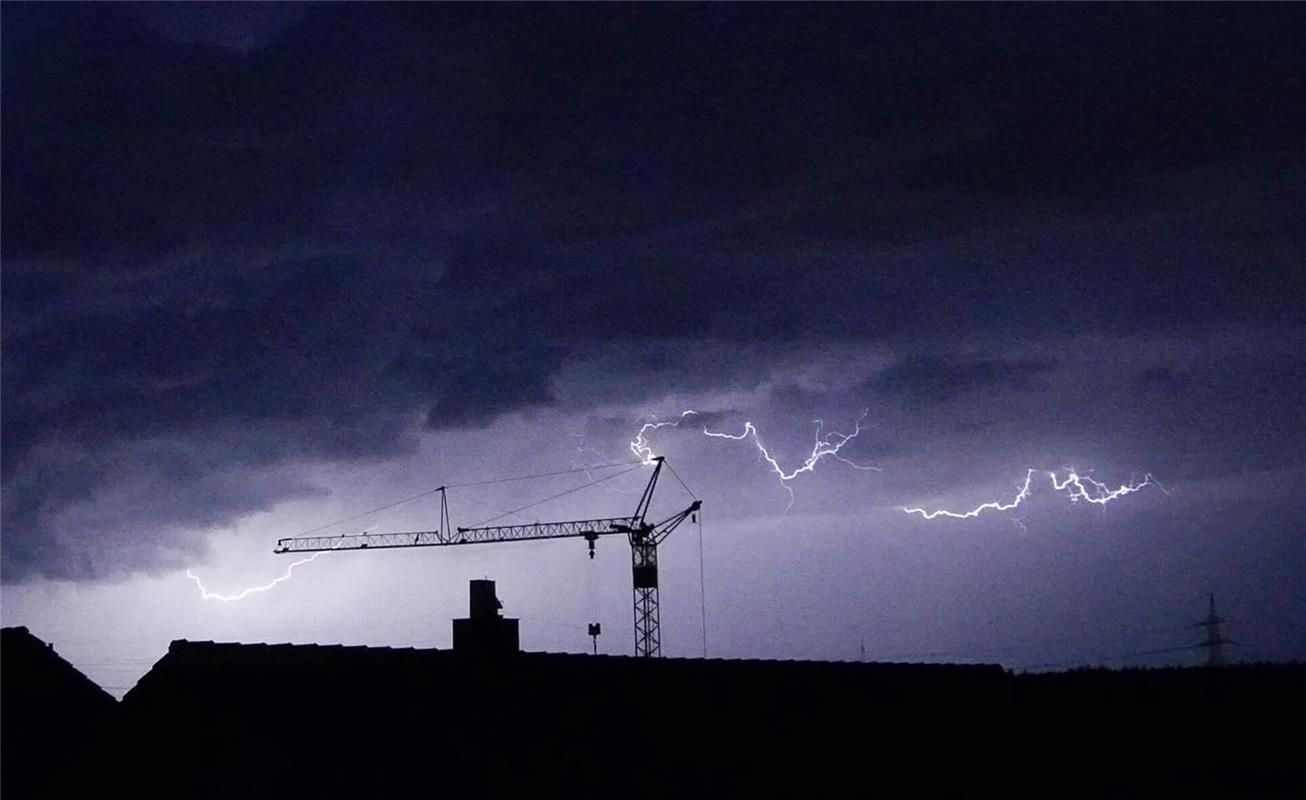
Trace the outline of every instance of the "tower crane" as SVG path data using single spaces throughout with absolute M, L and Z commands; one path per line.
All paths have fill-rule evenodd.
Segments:
M 445 487 L 440 487 L 440 525 L 436 530 L 387 533 L 367 533 L 332 536 L 310 536 L 279 539 L 274 550 L 277 554 L 354 550 L 365 550 L 481 544 L 553 539 L 581 538 L 587 542 L 590 559 L 594 557 L 595 543 L 600 536 L 625 535 L 631 547 L 635 654 L 640 657 L 660 657 L 658 578 L 658 547 L 679 525 L 699 511 L 702 501 L 694 500 L 687 508 L 658 522 L 648 522 L 646 518 L 664 461 L 662 456 L 651 458 L 654 468 L 634 513 L 628 517 L 621 517 L 497 526 L 452 528 L 449 523 L 448 504 Z

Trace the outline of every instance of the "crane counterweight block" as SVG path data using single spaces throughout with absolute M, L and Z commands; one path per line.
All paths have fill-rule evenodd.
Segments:
M 632 552 L 632 586 L 634 594 L 635 650 L 637 657 L 660 657 L 657 548 L 679 525 L 699 511 L 702 502 L 696 500 L 686 509 L 654 524 L 645 520 L 664 461 L 661 456 L 650 459 L 654 468 L 633 516 L 515 525 L 453 528 L 449 523 L 447 497 L 443 486 L 438 489 L 441 499 L 441 524 L 438 530 L 388 533 L 363 533 L 332 536 L 306 536 L 278 539 L 274 554 L 331 551 L 366 550 L 496 543 L 567 538 L 581 538 L 587 541 L 590 559 L 594 557 L 595 543 L 600 536 L 619 534 L 627 536 Z

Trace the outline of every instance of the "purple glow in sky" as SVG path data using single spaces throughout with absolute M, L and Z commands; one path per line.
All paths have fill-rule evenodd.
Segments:
M 1245 660 L 1306 657 L 1306 543 L 1297 509 L 1306 466 L 1306 277 L 1303 247 L 1306 12 L 1302 6 L 790 6 L 130 5 L 8 4 L 3 7 L 2 313 L 0 598 L 5 625 L 25 625 L 119 695 L 177 638 L 446 646 L 470 578 L 493 577 L 528 649 L 587 651 L 586 622 L 602 622 L 601 651 L 630 652 L 629 556 L 621 542 L 600 542 L 594 562 L 570 542 L 328 555 L 298 566 L 270 552 L 275 541 L 436 487 L 663 454 L 703 502 L 701 594 L 698 528 L 685 525 L 663 547 L 662 625 L 668 655 L 701 654 L 700 597 L 705 598 L 710 653 L 736 657 L 911 659 L 1009 664 L 1166 663 L 1188 655 L 1137 655 L 1188 642 L 1212 591 Z M 464 526 L 584 482 L 584 474 L 450 490 L 453 521 Z M 646 475 L 644 469 L 524 512 L 528 521 L 629 514 Z M 426 498 L 348 523 L 360 530 L 427 530 L 439 512 Z M 661 485 L 653 514 L 684 507 L 675 481 Z

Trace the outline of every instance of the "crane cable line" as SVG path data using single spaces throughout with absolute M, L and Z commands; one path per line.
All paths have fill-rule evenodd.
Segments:
M 665 466 L 666 466 L 685 491 L 689 494 L 690 498 L 695 500 L 699 499 L 693 491 L 689 488 L 685 482 L 668 462 Z
M 363 512 L 322 525 L 296 534 L 296 536 L 301 537 L 317 533 L 342 524 L 364 518 L 415 500 L 437 493 L 446 487 L 441 486 L 411 496 L 368 511 Z
M 440 488 L 464 488 L 526 480 L 570 474 L 592 470 L 612 468 L 623 466 L 634 468 L 644 465 L 640 462 L 625 461 L 583 466 L 564 470 L 515 476 L 454 484 L 449 484 Z
M 706 624 L 705 581 L 702 511 L 697 512 L 696 522 L 698 527 L 698 543 L 700 566 L 700 600 L 701 622 L 702 650 L 704 660 L 708 657 L 707 628 Z
M 698 552 L 700 564 L 700 612 L 702 655 L 705 660 L 708 656 L 707 627 L 706 620 L 705 561 L 704 555 L 702 511 L 700 508 L 695 514 L 698 536 Z M 700 499 L 681 477 L 670 463 L 664 464 L 687 494 L 694 500 Z
M 461 483 L 442 485 L 384 505 L 295 534 L 296 537 L 308 536 L 342 524 L 364 518 L 431 495 L 446 489 L 455 488 L 466 488 L 571 474 L 591 470 L 607 469 L 622 466 L 629 466 L 631 462 L 612 462 L 598 465 L 590 465 L 572 469 Z M 622 473 L 633 471 L 635 467 Z
M 634 471 L 643 465 L 638 464 L 623 471 L 576 486 L 559 493 L 480 521 L 469 527 L 479 527 L 517 513 L 543 504 L 608 481 Z

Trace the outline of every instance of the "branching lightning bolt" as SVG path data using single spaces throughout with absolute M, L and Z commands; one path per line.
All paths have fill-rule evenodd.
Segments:
M 1123 484 L 1113 489 L 1107 485 L 1071 470 L 1064 479 L 1059 479 L 1055 470 L 1044 473 L 1055 491 L 1062 492 L 1074 503 L 1085 502 L 1104 506 L 1110 502 L 1143 489 L 1148 486 L 1162 487 L 1151 474 L 1147 474 L 1142 481 Z M 1017 508 L 1029 497 L 1032 491 L 1034 477 L 1041 471 L 1029 468 L 1022 484 L 1016 495 L 1008 502 L 990 501 L 964 512 L 945 510 L 928 511 L 922 508 L 903 507 L 903 512 L 919 515 L 928 521 L 941 517 L 960 519 L 974 518 L 987 511 L 1007 511 Z
M 200 590 L 204 600 L 217 600 L 223 602 L 229 602 L 241 600 L 250 595 L 270 590 L 277 585 L 291 578 L 295 567 L 308 563 L 330 551 L 322 551 L 291 563 L 287 568 L 284 574 L 266 584 L 249 588 L 233 595 L 224 595 L 207 590 L 198 576 L 194 575 L 189 568 L 186 572 L 187 577 L 194 581 Z
M 277 585 L 291 578 L 295 567 L 308 563 L 330 551 L 320 551 L 308 557 L 295 561 L 288 566 L 284 574 L 266 584 L 249 588 L 233 595 L 224 595 L 207 590 L 199 577 L 193 574 L 191 570 L 187 569 L 186 576 L 195 582 L 200 590 L 204 600 L 217 600 L 223 602 L 229 602 L 241 600 L 250 595 L 270 590 Z
M 234 595 L 224 595 L 207 590 L 199 577 L 193 574 L 191 570 L 187 569 L 186 576 L 195 582 L 199 589 L 204 600 L 215 600 L 223 602 L 231 602 L 241 600 L 250 595 L 267 591 L 279 584 L 288 580 L 292 577 L 295 568 L 313 561 L 319 557 L 331 553 L 332 549 L 316 552 L 309 556 L 295 561 L 288 565 L 284 574 L 263 585 L 248 588 Z M 363 529 L 363 533 L 367 533 L 370 529 Z
M 738 441 L 750 439 L 788 494 L 790 499 L 785 511 L 792 507 L 794 500 L 794 491 L 788 483 L 803 473 L 812 472 L 820 461 L 826 458 L 832 458 L 859 470 L 881 471 L 879 467 L 859 464 L 841 455 L 839 450 L 862 432 L 862 422 L 868 414 L 866 410 L 856 421 L 854 431 L 850 434 L 824 430 L 824 422 L 818 418 L 812 422 L 816 426 L 812 451 L 799 466 L 789 471 L 785 470 L 763 444 L 759 433 L 751 421 L 745 421 L 742 432 L 735 434 L 713 431 L 705 425 L 700 426 L 704 436 Z M 651 464 L 655 455 L 647 436 L 650 431 L 666 427 L 680 427 L 688 418 L 701 415 L 697 411 L 687 410 L 674 420 L 648 422 L 642 426 L 630 444 L 630 450 L 646 465 Z

